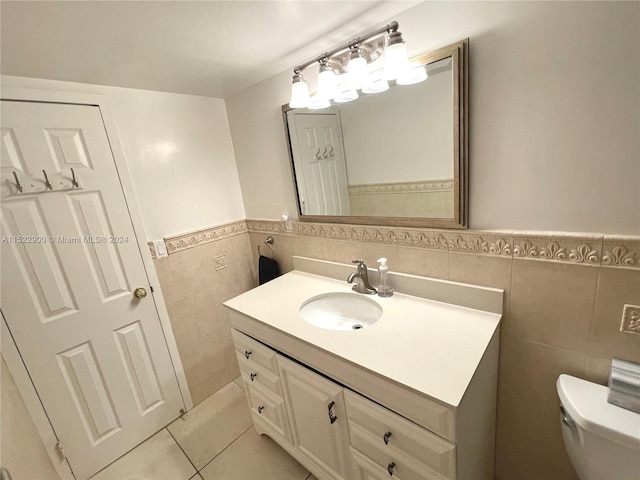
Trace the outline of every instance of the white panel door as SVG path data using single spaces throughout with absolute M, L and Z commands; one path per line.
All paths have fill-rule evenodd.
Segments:
M 132 294 L 137 287 L 150 289 L 99 108 L 93 106 L 2 101 L 2 227 L 1 260 L 2 266 L 1 307 L 9 328 L 74 473 L 78 479 L 87 478 L 175 419 L 184 406 L 152 295 L 139 299 Z M 23 194 L 17 190 L 14 172 L 23 188 Z M 43 170 L 47 173 L 51 189 L 46 186 Z M 72 183 L 74 173 L 79 186 L 75 189 Z
M 350 209 L 346 166 L 342 142 L 341 129 L 336 114 L 295 114 L 294 119 L 297 141 L 297 156 L 295 151 L 293 160 L 297 157 L 296 172 L 302 172 L 304 187 L 299 192 L 304 191 L 300 200 L 302 213 L 308 215 L 350 215 Z

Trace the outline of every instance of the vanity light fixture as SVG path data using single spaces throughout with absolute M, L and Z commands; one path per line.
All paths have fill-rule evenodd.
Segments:
M 387 25 L 341 45 L 320 55 L 313 59 L 294 68 L 291 99 L 288 105 L 292 108 L 304 108 L 319 109 L 329 107 L 331 102 L 342 103 L 354 100 L 359 97 L 358 90 L 365 94 L 372 94 L 386 91 L 389 87 L 389 80 L 399 85 L 408 85 L 427 79 L 426 69 L 422 66 L 416 67 L 410 64 L 402 35 L 398 30 L 399 24 L 394 21 Z M 302 71 L 315 64 L 319 67 L 317 94 L 310 96 L 309 88 L 302 75 Z M 384 54 L 384 61 L 377 62 Z

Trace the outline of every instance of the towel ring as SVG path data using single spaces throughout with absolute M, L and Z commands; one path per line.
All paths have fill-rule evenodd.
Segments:
M 269 248 L 271 252 L 271 258 L 275 258 L 274 250 L 270 245 L 274 244 L 274 240 L 272 236 L 268 236 L 264 241 L 264 245 L 265 243 Z M 261 254 L 260 245 L 257 246 L 258 253 L 259 257 Z

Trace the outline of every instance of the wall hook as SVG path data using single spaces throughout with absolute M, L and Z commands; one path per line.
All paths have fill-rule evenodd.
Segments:
M 72 179 L 72 183 L 74 187 L 78 188 L 79 186 L 79 184 L 76 178 L 75 173 L 73 168 L 71 168 Z
M 23 187 L 21 184 L 15 171 L 13 171 L 13 175 L 16 183 L 16 187 L 21 194 L 23 191 Z
M 48 178 L 46 171 L 43 169 L 42 171 L 45 179 L 45 183 L 48 190 L 52 190 L 52 186 Z
M 270 235 L 264 240 L 264 244 L 266 244 L 269 248 L 271 252 L 272 258 L 275 258 L 275 255 L 272 247 L 271 246 L 273 243 L 274 245 L 274 240 L 272 236 Z M 259 244 L 257 248 L 258 249 L 258 253 L 259 257 L 261 255 L 260 246 Z

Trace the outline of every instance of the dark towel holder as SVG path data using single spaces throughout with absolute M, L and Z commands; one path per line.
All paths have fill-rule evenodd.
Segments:
M 274 240 L 272 236 L 268 236 L 264 241 L 264 245 L 265 243 L 269 248 L 271 252 L 271 257 L 275 259 L 275 255 L 273 249 L 270 245 L 274 244 Z M 262 255 L 260 248 L 260 245 L 257 246 L 258 254 L 259 256 Z

